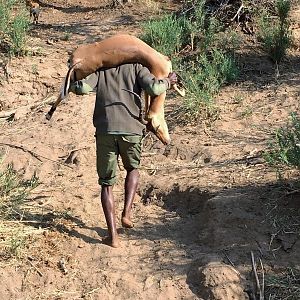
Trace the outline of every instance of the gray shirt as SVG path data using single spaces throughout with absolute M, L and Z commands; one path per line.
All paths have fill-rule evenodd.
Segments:
M 141 96 L 143 90 L 147 92 L 150 96 L 157 96 L 164 92 L 170 87 L 170 83 L 168 79 L 156 79 L 145 66 L 137 64 L 126 64 L 113 68 L 101 69 L 80 82 L 77 82 L 75 89 L 76 94 L 84 94 L 92 90 L 96 92 L 96 99 L 93 119 L 93 123 L 96 128 L 96 133 L 132 134 L 141 135 L 145 126 L 140 122 L 139 118 L 142 107 L 142 103 L 138 97 L 122 89 L 126 89 L 132 91 Z M 71 91 L 74 91 L 74 88 L 71 87 Z

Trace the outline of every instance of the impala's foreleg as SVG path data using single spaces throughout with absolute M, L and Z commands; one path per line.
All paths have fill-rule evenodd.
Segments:
M 151 99 L 150 106 L 147 114 L 146 115 L 146 120 L 148 120 L 147 129 L 155 133 L 155 134 L 165 145 L 169 144 L 171 140 L 170 138 L 167 124 L 165 120 L 164 113 L 164 104 L 166 95 L 166 91 L 164 93 Z

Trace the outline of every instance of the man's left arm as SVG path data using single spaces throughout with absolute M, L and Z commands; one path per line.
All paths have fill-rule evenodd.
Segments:
M 138 79 L 139 83 L 142 88 L 146 92 L 151 96 L 157 96 L 163 93 L 168 89 L 170 89 L 173 84 L 177 83 L 177 77 L 175 73 L 173 72 L 169 74 L 166 78 L 162 79 L 158 79 L 152 74 L 150 72 L 146 67 L 144 67 L 139 71 L 138 75 Z

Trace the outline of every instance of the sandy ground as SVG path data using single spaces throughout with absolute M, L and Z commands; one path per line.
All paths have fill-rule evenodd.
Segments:
M 242 67 L 238 83 L 223 88 L 217 99 L 219 118 L 213 122 L 200 121 L 198 125 L 187 125 L 174 114 L 181 100 L 170 93 L 165 107 L 173 143 L 166 148 L 152 135 L 145 140 L 141 172 L 141 181 L 133 209 L 135 227 L 130 230 L 120 228 L 122 248 L 112 249 L 101 242 L 106 234 L 106 225 L 100 205 L 95 162 L 94 129 L 92 123 L 94 96 L 72 96 L 58 108 L 50 122 L 45 120 L 45 114 L 51 106 L 42 102 L 55 98 L 67 69 L 68 52 L 79 43 L 94 41 L 117 32 L 138 33 L 140 22 L 156 12 L 159 3 L 145 2 L 116 9 L 111 8 L 109 2 L 97 1 L 43 1 L 40 24 L 31 28 L 32 55 L 13 59 L 8 66 L 10 76 L 8 81 L 2 77 L 0 90 L 2 110 L 7 111 L 19 108 L 13 120 L 0 119 L 0 142 L 5 164 L 11 162 L 27 179 L 36 173 L 42 183 L 32 192 L 24 219 L 33 231 L 22 260 L 1 260 L 0 279 L 0 299 L 172 299 L 236 300 L 249 299 L 246 292 L 251 290 L 251 251 L 262 259 L 267 273 L 277 273 L 289 266 L 300 266 L 299 235 L 274 234 L 277 229 L 273 222 L 281 208 L 292 208 L 292 218 L 299 209 L 299 194 L 290 194 L 277 182 L 276 173 L 265 164 L 260 154 L 268 144 L 272 130 L 285 122 L 290 112 L 299 110 L 300 80 L 299 48 L 295 47 L 281 66 L 277 77 L 272 63 L 259 51 L 251 51 L 254 47 L 250 37 L 239 57 Z M 119 217 L 122 209 L 124 172 L 121 166 L 118 183 L 114 189 Z M 300 7 L 296 7 L 293 14 L 293 31 L 295 38 L 299 38 Z M 172 8 L 171 1 L 161 4 L 166 11 Z M 287 185 L 293 188 L 293 176 Z

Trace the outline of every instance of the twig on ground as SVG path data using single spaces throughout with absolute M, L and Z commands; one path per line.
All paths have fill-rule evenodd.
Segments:
M 238 271 L 233 263 L 227 254 L 226 251 L 223 251 L 223 252 L 230 264 L 233 268 L 236 273 L 240 276 L 241 275 L 239 271 Z
M 142 153 L 141 156 L 141 157 L 145 157 L 154 156 L 158 154 L 154 152 L 150 153 L 152 152 L 150 152 L 146 153 Z
M 271 250 L 271 246 L 275 237 L 281 232 L 281 229 L 280 229 L 275 233 L 271 234 L 271 236 L 269 244 L 269 252 Z
M 29 258 L 28 259 L 29 264 L 33 267 L 40 276 L 43 277 L 43 273 L 35 266 Z
M 262 284 L 261 288 L 262 296 L 263 298 L 265 294 L 265 279 L 264 268 L 261 258 L 259 258 L 261 268 L 262 272 Z
M 300 193 L 300 189 L 295 189 L 297 190 L 291 190 L 293 191 L 286 192 L 286 196 L 292 195 L 295 194 Z
M 255 295 L 259 294 L 259 300 L 264 300 L 264 291 L 263 293 L 264 287 L 264 272 L 261 260 L 260 261 L 262 268 L 263 276 L 263 282 L 261 287 L 257 271 L 256 264 L 253 251 L 251 251 L 251 255 L 252 271 L 254 275 L 256 291 L 255 289 Z
M 12 117 L 16 114 L 18 110 L 21 110 L 25 108 L 28 108 L 28 110 L 36 110 L 43 106 L 43 105 L 48 104 L 54 101 L 54 96 L 47 96 L 41 101 L 43 102 L 33 104 L 31 105 L 21 106 L 16 109 L 11 110 L 7 111 L 4 111 L 0 112 L 0 118 L 5 118 L 7 119 Z
M 62 162 L 57 161 L 49 158 L 40 154 L 36 153 L 31 150 L 25 148 L 21 145 L 17 145 L 13 144 L 0 142 L 0 145 L 6 146 L 14 148 L 19 149 L 30 154 L 37 159 L 42 162 L 41 158 L 51 161 L 55 163 L 63 165 L 72 169 L 74 168 L 71 166 Z
M 42 107 L 42 106 L 46 104 L 50 104 L 55 101 L 56 97 L 57 96 L 51 95 L 47 95 L 40 103 L 32 105 L 31 107 L 30 105 L 31 110 L 37 110 Z
M 234 21 L 236 18 L 237 16 L 239 20 L 239 16 L 241 11 L 244 7 L 242 3 L 235 15 L 231 20 L 232 21 Z
M 255 286 L 256 290 L 255 291 L 255 295 L 257 295 L 257 292 L 261 293 L 260 286 L 260 285 L 257 272 L 256 267 L 256 265 L 253 252 L 251 250 L 251 255 L 252 271 L 254 276 L 255 282 Z
M 83 293 L 82 297 L 85 298 L 85 297 L 94 293 L 100 289 L 100 287 L 93 289 L 85 293 Z

